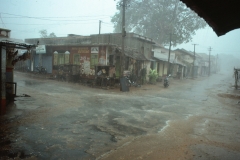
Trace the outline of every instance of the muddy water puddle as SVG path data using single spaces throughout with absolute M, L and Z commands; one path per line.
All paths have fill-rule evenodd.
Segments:
M 240 100 L 240 95 L 238 94 L 233 94 L 223 93 L 219 93 L 218 96 L 224 98 L 228 98 L 233 99 Z
M 185 87 L 191 89 L 183 90 L 186 88 L 177 89 L 171 87 L 161 92 L 157 90 L 153 93 L 146 94 L 143 90 L 144 94 L 110 92 L 94 89 L 87 90 L 86 88 L 69 84 L 65 87 L 63 82 L 61 84 L 50 81 L 46 84 L 31 79 L 25 84 L 19 87 L 19 92 L 23 92 L 27 89 L 32 97 L 20 97 L 15 103 L 15 112 L 22 111 L 18 116 L 11 115 L 12 119 L 11 126 L 13 130 L 4 132 L 3 138 L 12 133 L 7 139 L 2 141 L 3 144 L 10 148 L 5 156 L 9 156 L 10 150 L 15 157 L 26 156 L 34 157 L 38 159 L 77 159 L 95 159 L 101 155 L 119 147 L 122 142 L 129 141 L 135 137 L 143 137 L 149 134 L 160 134 L 166 131 L 172 121 L 185 120 L 187 121 L 198 114 L 202 114 L 213 111 L 213 107 L 216 105 L 209 95 L 208 100 L 204 101 L 207 95 L 204 87 L 198 86 Z M 199 126 L 200 130 L 196 130 L 197 133 L 203 134 L 208 123 Z M 208 108 L 205 111 L 204 104 L 207 103 Z M 39 86 L 37 91 L 35 86 Z
M 0 159 L 13 159 L 18 158 L 23 159 L 29 157 L 29 156 L 25 154 L 22 150 L 22 149 L 15 148 L 11 145 L 13 144 L 15 139 L 15 135 L 13 130 L 11 130 L 10 125 L 13 121 L 13 117 L 12 119 L 8 119 L 4 117 L 0 117 L 0 152 Z

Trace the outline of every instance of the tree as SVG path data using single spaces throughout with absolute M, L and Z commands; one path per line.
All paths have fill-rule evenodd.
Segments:
M 50 39 L 51 38 L 56 37 L 55 32 L 54 34 L 53 32 L 49 34 Z
M 130 0 L 132 1 L 127 0 L 126 17 L 126 24 L 125 28 L 127 32 L 134 32 L 145 36 L 151 38 L 157 42 L 161 44 L 169 44 L 169 40 L 170 34 L 174 34 L 173 38 L 172 36 L 173 45 L 184 43 L 191 41 L 192 37 L 198 29 L 204 28 L 206 26 L 206 22 L 201 18 L 194 12 L 187 8 L 185 4 L 178 0 Z M 118 12 L 113 16 L 111 20 L 114 24 L 115 32 L 121 32 L 122 7 L 121 5 L 117 5 Z M 117 3 L 121 4 L 122 0 Z
M 42 38 L 52 38 L 56 37 L 55 33 L 53 33 L 53 32 L 48 35 L 47 32 L 47 30 L 45 29 L 43 30 L 41 30 L 39 31 L 41 39 Z

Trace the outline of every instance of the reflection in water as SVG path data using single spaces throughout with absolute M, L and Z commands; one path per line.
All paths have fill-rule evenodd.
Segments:
M 12 147 L 13 142 L 10 140 L 12 135 L 12 131 L 10 130 L 9 126 L 12 122 L 12 121 L 18 117 L 19 116 L 13 116 L 12 118 L 8 119 L 2 116 L 0 116 L 0 150 L 0 159 L 10 159 L 21 158 L 19 159 L 27 158 L 27 157 L 24 152 Z
M 26 86 L 31 85 L 37 85 L 40 84 L 35 81 L 27 80 L 26 80 L 24 81 Z

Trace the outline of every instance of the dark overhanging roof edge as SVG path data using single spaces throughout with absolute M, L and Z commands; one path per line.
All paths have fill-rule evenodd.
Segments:
M 13 48 L 24 49 L 28 49 L 35 48 L 37 45 L 28 44 L 24 43 L 19 43 L 11 41 L 0 41 L 0 46 L 10 47 Z

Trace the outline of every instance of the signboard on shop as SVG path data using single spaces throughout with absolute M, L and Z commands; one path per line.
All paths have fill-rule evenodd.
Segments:
M 99 47 L 91 47 L 91 53 L 99 53 Z
M 44 45 L 38 45 L 36 48 L 36 54 L 46 54 L 46 46 Z
M 72 47 L 71 50 L 71 54 L 72 52 L 75 53 L 80 53 L 78 54 L 85 53 L 90 53 L 90 48 L 88 47 Z

